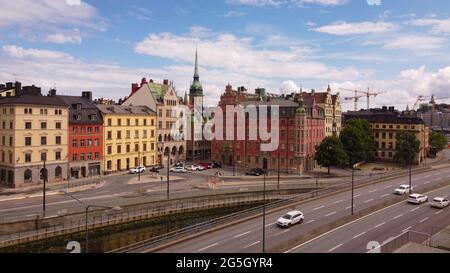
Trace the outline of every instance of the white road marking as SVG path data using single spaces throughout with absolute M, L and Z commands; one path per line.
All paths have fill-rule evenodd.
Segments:
M 405 229 L 402 231 L 403 233 L 410 230 L 412 227 L 413 226 L 409 226 L 409 227 Z
M 386 189 L 392 188 L 392 186 L 390 185 L 383 188 Z
M 326 206 L 319 206 L 321 207 L 314 208 L 313 211 L 321 209 L 325 207 Z
M 376 189 L 369 192 L 370 193 L 377 192 L 379 190 Z
M 304 224 L 308 224 L 314 222 L 315 222 L 315 220 L 311 220 L 307 222 Z
M 246 235 L 250 233 L 252 231 L 247 231 L 247 232 L 234 236 L 234 238 L 238 238 Z
M 428 217 L 425 218 L 419 221 L 419 223 L 422 223 L 428 220 L 430 218 Z
M 435 215 L 437 215 L 443 212 L 443 210 L 442 210 L 435 212 Z
M 351 208 L 353 206 L 349 206 L 345 208 L 346 210 Z M 355 205 L 354 206 L 355 208 Z
M 353 239 L 355 239 L 367 233 L 365 232 L 363 232 L 353 237 Z
M 243 248 L 247 248 L 255 245 L 260 243 L 260 241 L 256 241 L 258 242 L 255 242 Z
M 413 212 L 421 208 L 420 205 L 419 207 L 412 209 L 411 208 L 411 212 Z
M 337 213 L 336 211 L 333 212 L 326 215 L 324 216 L 327 217 L 333 215 Z
M 385 194 L 383 195 L 379 196 L 382 198 L 389 196 L 391 194 Z
M 364 203 L 367 203 L 373 201 L 375 199 L 371 199 L 364 201 Z
M 375 229 L 382 226 L 386 224 L 386 222 L 384 222 L 374 227 Z
M 431 183 L 431 181 L 427 181 L 423 183 L 426 184 L 424 185 Z
M 202 251 L 210 248 L 218 245 L 218 243 L 214 243 L 214 244 L 208 246 L 200 249 L 197 251 L 201 252 Z
M 344 244 L 340 244 L 336 246 L 328 251 L 329 252 L 331 252 L 342 246 Z
M 343 202 L 345 200 L 340 200 L 335 202 L 332 204 L 337 204 Z
M 277 236 L 278 236 L 282 234 L 286 233 L 290 231 L 289 229 L 285 230 L 274 235 Z
M 275 222 L 271 223 L 264 226 L 268 227 L 275 224 L 277 222 Z
M 383 245 L 387 243 L 395 238 L 393 235 L 392 237 L 391 237 L 383 242 L 382 245 Z
M 392 219 L 397 219 L 403 216 L 405 214 L 401 214 L 396 216 Z
M 356 194 L 358 195 L 354 195 L 354 199 L 355 198 L 362 196 L 361 194 Z

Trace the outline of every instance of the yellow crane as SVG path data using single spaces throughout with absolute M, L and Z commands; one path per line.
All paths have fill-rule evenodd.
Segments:
M 370 108 L 370 98 L 371 96 L 375 97 L 382 94 L 387 93 L 385 92 L 375 92 L 370 90 L 370 88 L 367 89 L 367 91 L 355 90 L 343 88 L 340 88 L 340 90 L 354 92 L 355 95 L 352 97 L 346 97 L 345 100 L 354 100 L 355 103 L 354 108 L 355 106 L 355 111 L 358 111 L 358 105 L 360 98 L 365 97 L 366 97 L 367 106 L 367 110 L 371 109 Z

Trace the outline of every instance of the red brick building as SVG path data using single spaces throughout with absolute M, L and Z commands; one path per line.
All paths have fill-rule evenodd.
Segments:
M 250 114 L 245 117 L 245 140 L 238 140 L 237 126 L 237 115 L 234 116 L 234 140 L 220 140 L 214 139 L 212 143 L 212 158 L 216 161 L 221 161 L 228 165 L 234 165 L 241 168 L 267 167 L 270 171 L 279 169 L 283 172 L 298 173 L 313 169 L 316 165 L 314 158 L 316 145 L 320 144 L 325 134 L 325 122 L 324 109 L 316 105 L 315 96 L 308 96 L 304 93 L 280 96 L 266 93 L 265 89 L 257 88 L 255 94 L 250 94 L 243 86 L 234 91 L 229 84 L 217 105 L 222 108 L 224 117 L 224 129 L 227 123 L 226 110 L 226 105 L 241 105 L 245 107 L 251 105 L 258 107 L 263 105 L 268 107 L 279 106 L 278 148 L 274 151 L 268 152 L 261 152 L 261 140 L 259 136 L 256 140 L 250 140 L 250 132 L 259 128 L 250 128 L 252 122 Z M 268 130 L 271 131 L 271 119 L 268 117 Z
M 102 115 L 93 102 L 91 92 L 83 92 L 81 97 L 77 96 L 58 96 L 69 105 L 69 110 L 70 114 L 69 121 L 69 175 L 71 179 L 100 175 L 103 157 L 103 122 Z

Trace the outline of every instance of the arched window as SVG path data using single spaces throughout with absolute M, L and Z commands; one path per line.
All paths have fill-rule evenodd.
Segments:
M 40 171 L 40 180 L 44 180 L 44 178 L 46 178 L 48 172 L 47 169 L 42 168 Z
M 24 182 L 27 183 L 32 182 L 32 171 L 30 169 L 26 169 L 28 170 L 25 170 L 24 175 Z
M 62 176 L 62 168 L 59 166 L 58 165 L 55 169 L 55 178 L 61 178 Z
M 162 135 L 159 135 L 158 140 L 160 142 L 162 142 Z

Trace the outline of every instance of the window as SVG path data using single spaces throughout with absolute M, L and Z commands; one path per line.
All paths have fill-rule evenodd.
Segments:
M 81 139 L 80 142 L 80 147 L 85 147 L 85 139 Z
M 62 176 L 62 168 L 59 166 L 58 165 L 55 169 L 55 178 L 61 178 Z
M 95 139 L 95 146 L 98 147 L 99 145 L 99 139 Z
M 26 169 L 28 170 L 25 170 L 24 175 L 24 182 L 31 182 L 32 180 L 32 171 L 30 169 Z
M 25 129 L 29 130 L 32 129 L 32 122 L 25 122 Z
M 6 144 L 6 137 L 4 136 L 2 136 L 2 145 L 5 146 Z
M 151 126 L 154 126 L 155 124 L 154 119 L 151 119 Z
M 151 150 L 154 151 L 155 149 L 155 144 L 153 143 L 151 143 Z
M 108 140 L 112 140 L 112 131 L 108 131 L 107 134 L 107 138 Z
M 95 159 L 100 159 L 100 153 L 99 152 L 95 152 Z
M 80 154 L 80 161 L 85 161 L 85 154 Z
M 85 132 L 85 127 L 81 127 L 81 134 L 84 134 Z
M 87 155 L 88 159 L 88 160 L 92 160 L 92 153 L 88 153 L 88 157 Z
M 59 151 L 55 152 L 55 160 L 61 160 L 61 153 L 62 152 Z
M 95 133 L 99 133 L 100 131 L 100 127 L 95 127 Z
M 155 131 L 153 130 L 151 130 L 151 138 L 154 138 L 155 136 Z
M 109 125 L 107 126 L 112 126 L 112 119 L 108 119 L 107 124 Z
M 25 137 L 25 146 L 31 146 L 32 144 L 32 138 L 30 137 Z
M 92 139 L 88 139 L 88 147 L 92 147 Z
M 47 137 L 43 136 L 41 138 L 41 145 L 47 145 Z
M 73 127 L 72 131 L 73 129 L 73 133 L 77 133 L 78 132 L 78 128 L 77 127 Z
M 14 125 L 13 122 L 10 122 L 10 129 L 14 129 Z
M 110 161 L 107 161 L 107 169 L 110 170 L 112 169 L 112 161 L 108 160 Z
M 56 145 L 60 145 L 61 143 L 61 136 L 56 136 L 56 140 L 55 141 Z
M 135 126 L 139 126 L 139 119 L 135 119 Z
M 109 155 L 113 154 L 112 153 L 112 146 L 108 146 L 107 149 L 108 156 Z
M 130 126 L 131 124 L 130 119 L 127 119 L 127 126 Z
M 122 126 L 122 123 L 120 118 L 116 121 L 118 122 L 118 126 Z
M 41 161 L 43 161 L 47 160 L 47 153 L 45 152 L 41 152 Z
M 147 138 L 147 130 L 143 130 L 143 138 Z
M 47 129 L 47 123 L 45 122 L 41 122 L 41 129 Z
M 88 127 L 88 134 L 92 134 L 92 127 Z
M 32 158 L 31 155 L 32 157 L 31 153 L 26 153 L 25 156 L 25 161 L 26 163 L 30 163 Z
M 9 140 L 9 146 L 13 146 L 13 137 L 10 137 Z
M 137 152 L 139 151 L 139 144 L 135 144 L 135 150 L 134 148 L 135 152 Z
M 117 153 L 119 154 L 123 153 L 121 151 L 121 145 L 117 145 Z
M 78 145 L 78 141 L 77 140 L 73 140 L 72 145 L 73 147 L 77 147 Z
M 147 119 L 144 119 L 143 122 L 144 122 L 144 126 L 147 126 Z
M 72 160 L 74 161 L 78 161 L 78 155 L 77 154 L 73 154 Z
M 145 142 L 143 145 L 143 151 L 146 152 L 147 150 L 147 145 Z
M 133 137 L 138 138 L 139 138 L 139 130 L 135 130 L 135 136 Z
M 130 153 L 130 145 L 126 145 L 126 153 Z
M 117 139 L 119 139 L 120 141 L 121 137 L 121 131 L 117 131 Z
M 4 120 L 2 123 L 2 129 L 6 129 L 6 123 Z
M 126 139 L 130 139 L 131 138 L 130 135 L 130 130 L 127 130 L 126 133 Z
M 61 122 L 56 122 L 56 126 L 55 124 L 56 129 L 61 129 L 62 127 L 61 126 Z

